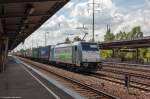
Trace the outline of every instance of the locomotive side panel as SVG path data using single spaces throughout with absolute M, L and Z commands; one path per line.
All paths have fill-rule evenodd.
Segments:
M 73 45 L 73 62 L 76 66 L 80 66 L 80 64 L 82 60 L 80 59 L 82 59 L 81 56 L 82 58 L 81 49 L 79 45 L 75 45 L 74 47 Z
M 72 50 L 72 46 L 68 46 L 64 47 L 56 47 L 54 51 L 54 60 L 57 62 L 67 63 L 72 64 L 73 60 L 72 56 L 73 54 Z

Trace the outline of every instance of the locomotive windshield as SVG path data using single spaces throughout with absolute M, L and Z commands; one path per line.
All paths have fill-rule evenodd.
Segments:
M 92 43 L 82 42 L 81 44 L 83 52 L 84 51 L 98 51 L 98 47 L 96 43 Z

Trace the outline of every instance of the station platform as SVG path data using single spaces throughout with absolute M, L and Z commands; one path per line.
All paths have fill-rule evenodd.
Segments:
M 53 85 L 43 84 L 47 81 L 42 82 L 42 80 L 37 78 L 29 72 L 28 73 L 24 65 L 20 63 L 18 63 L 14 57 L 9 57 L 6 66 L 6 71 L 2 73 L 0 73 L 0 99 L 74 99 L 73 94 L 72 96 L 66 93 L 63 93 L 62 89 L 61 91 L 56 88 Z M 79 97 L 81 96 L 77 96 L 77 94 L 75 96 Z M 51 90 L 52 89 L 54 90 Z

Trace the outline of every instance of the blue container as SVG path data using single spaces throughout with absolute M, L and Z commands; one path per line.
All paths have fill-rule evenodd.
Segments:
M 47 46 L 45 47 L 40 47 L 39 50 L 39 58 L 43 60 L 49 60 L 50 52 L 50 50 L 51 46 Z

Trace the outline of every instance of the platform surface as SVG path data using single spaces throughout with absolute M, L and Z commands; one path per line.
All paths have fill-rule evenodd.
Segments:
M 17 63 L 13 57 L 9 57 L 8 60 L 6 67 L 6 71 L 4 73 L 0 73 L 0 99 L 56 99 L 56 97 L 47 91 L 46 88 L 44 88 L 41 84 L 36 81 L 34 77 L 33 77 L 26 71 L 24 69 L 21 65 L 22 64 Z

